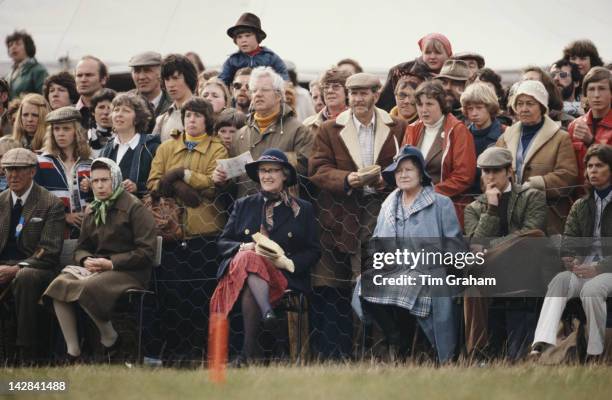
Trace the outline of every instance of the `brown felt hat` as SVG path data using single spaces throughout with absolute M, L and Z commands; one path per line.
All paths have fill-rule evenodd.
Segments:
M 469 70 L 468 66 L 466 62 L 462 60 L 449 59 L 445 61 L 439 74 L 434 77 L 437 78 L 446 78 L 452 80 L 461 81 L 465 81 L 469 78 L 471 74 Z
M 227 35 L 232 38 L 234 38 L 236 34 L 235 32 L 240 29 L 251 29 L 255 31 L 259 34 L 259 41 L 263 41 L 267 36 L 265 32 L 261 28 L 261 22 L 259 18 L 254 14 L 246 12 L 248 13 L 243 13 L 235 24 L 235 25 L 227 29 Z
M 460 52 L 462 53 L 457 53 L 452 56 L 452 59 L 461 60 L 469 60 L 471 59 L 476 61 L 479 69 L 483 68 L 485 66 L 485 62 L 484 57 L 477 53 L 471 52 Z

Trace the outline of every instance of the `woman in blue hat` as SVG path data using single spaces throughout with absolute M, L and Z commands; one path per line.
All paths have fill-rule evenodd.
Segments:
M 386 253 L 406 249 L 414 253 L 425 251 L 438 252 L 453 252 L 463 246 L 461 231 L 451 199 L 435 192 L 430 177 L 426 171 L 423 155 L 418 148 L 407 145 L 402 148 L 392 164 L 383 171 L 382 175 L 386 182 L 397 187 L 383 202 L 373 236 L 376 251 L 383 249 Z M 398 322 L 396 316 L 400 309 L 408 310 L 416 319 L 432 345 L 436 350 L 439 361 L 443 363 L 453 360 L 457 340 L 452 299 L 447 289 L 443 287 L 433 287 L 421 278 L 428 276 L 445 278 L 447 267 L 434 263 L 424 263 L 419 261 L 411 264 L 397 264 L 385 266 L 381 269 L 367 269 L 362 275 L 360 283 L 363 310 L 372 315 L 385 334 L 388 343 L 390 360 L 394 360 L 405 338 L 400 337 Z M 406 276 L 406 284 L 400 285 L 385 284 L 382 278 L 401 278 Z
M 238 365 L 256 357 L 258 353 L 257 339 L 261 323 L 266 328 L 272 328 L 277 320 L 272 307 L 281 299 L 286 289 L 307 292 L 310 288 L 310 267 L 316 263 L 320 257 L 318 230 L 312 205 L 308 202 L 291 196 L 287 189 L 298 181 L 296 170 L 288 161 L 287 156 L 280 149 L 272 148 L 265 151 L 259 159 L 246 165 L 246 174 L 261 186 L 259 193 L 237 200 L 230 217 L 218 242 L 219 251 L 223 259 L 217 274 L 220 281 L 211 300 L 209 312 L 228 315 L 236 302 L 240 301 L 244 327 L 243 347 L 238 360 Z M 258 242 L 256 246 L 253 235 L 257 233 Z

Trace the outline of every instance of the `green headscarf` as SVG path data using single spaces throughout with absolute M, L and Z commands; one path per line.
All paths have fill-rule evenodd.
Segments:
M 96 197 L 90 205 L 91 210 L 93 214 L 96 226 L 106 223 L 106 218 L 108 211 L 114 204 L 116 200 L 124 191 L 122 184 L 123 180 L 120 167 L 112 160 L 108 158 L 101 157 L 96 159 L 92 162 L 92 168 L 97 163 L 101 163 L 109 167 L 111 174 L 112 188 L 113 192 L 111 196 L 105 200 L 101 200 Z

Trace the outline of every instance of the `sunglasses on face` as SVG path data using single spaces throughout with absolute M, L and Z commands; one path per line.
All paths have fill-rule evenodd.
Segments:
M 239 82 L 236 82 L 232 83 L 232 88 L 236 90 L 241 90 L 244 86 L 246 90 L 249 90 L 249 88 L 248 84 L 243 84 Z
M 562 79 L 569 77 L 569 73 L 564 71 L 556 71 L 551 73 L 551 77 L 554 78 L 557 76 L 558 76 Z

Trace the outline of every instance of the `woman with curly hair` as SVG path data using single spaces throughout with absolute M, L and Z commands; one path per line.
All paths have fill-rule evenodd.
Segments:
M 101 151 L 100 156 L 109 158 L 118 164 L 122 172 L 124 189 L 130 193 L 142 197 L 147 191 L 146 185 L 153 159 L 160 142 L 160 135 L 149 135 L 145 134 L 151 115 L 150 111 L 143 98 L 136 94 L 128 93 L 120 93 L 111 102 L 112 110 L 111 118 L 116 136 L 111 139 Z
M 47 77 L 43 86 L 43 94 L 50 106 L 51 110 L 54 110 L 59 108 L 76 104 L 79 98 L 79 95 L 76 89 L 76 84 L 74 76 L 65 70 Z

